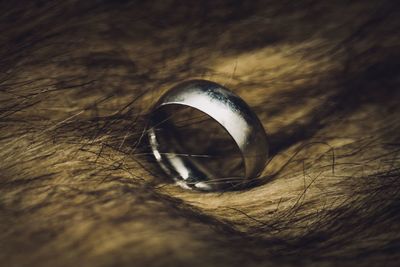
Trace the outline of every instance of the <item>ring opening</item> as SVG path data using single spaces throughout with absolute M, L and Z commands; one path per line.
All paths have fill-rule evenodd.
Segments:
M 206 191 L 214 191 L 234 189 L 243 184 L 245 175 L 245 167 L 242 155 L 236 143 L 227 131 L 216 121 L 205 113 L 194 108 L 178 104 L 169 104 L 160 107 L 153 111 L 150 119 L 151 123 L 151 127 L 149 131 L 150 144 L 154 155 L 165 172 L 177 181 L 181 186 Z

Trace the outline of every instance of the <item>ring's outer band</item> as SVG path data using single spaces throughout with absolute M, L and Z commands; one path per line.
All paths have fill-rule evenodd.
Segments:
M 230 135 L 240 150 L 244 164 L 244 179 L 250 179 L 258 176 L 264 168 L 268 158 L 268 145 L 267 136 L 263 127 L 258 118 L 250 108 L 241 98 L 222 86 L 216 83 L 204 80 L 190 80 L 174 87 L 163 95 L 154 106 L 150 114 L 150 127 L 148 132 L 150 144 L 154 155 L 164 170 L 171 176 L 178 181 L 183 181 L 189 179 L 196 184 L 196 179 L 205 181 L 207 177 L 189 177 L 192 175 L 198 176 L 198 172 L 194 172 L 189 165 L 178 158 L 176 163 L 169 155 L 164 155 L 158 151 L 159 145 L 155 125 L 161 122 L 156 120 L 155 121 L 154 116 L 160 108 L 169 105 L 180 105 L 194 108 L 208 115 L 222 126 Z M 199 184 L 198 189 L 212 190 Z M 205 172 L 205 168 L 199 167 Z

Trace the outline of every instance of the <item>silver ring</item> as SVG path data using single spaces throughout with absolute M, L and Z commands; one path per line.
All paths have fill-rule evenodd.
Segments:
M 195 109 L 209 116 L 225 129 L 239 149 L 243 164 L 244 174 L 241 178 L 243 182 L 258 177 L 265 167 L 268 157 L 268 144 L 266 132 L 258 118 L 246 103 L 241 98 L 222 86 L 216 83 L 204 80 L 191 80 L 182 83 L 174 87 L 165 93 L 152 108 L 149 118 L 150 127 L 147 131 L 150 145 L 154 156 L 165 173 L 176 181 L 180 185 L 185 188 L 196 189 L 206 191 L 214 191 L 219 189 L 212 184 L 207 182 L 216 178 L 209 171 L 207 167 L 197 163 L 195 159 L 174 153 L 176 147 L 181 145 L 182 139 L 177 138 L 175 134 L 175 130 L 170 128 L 160 131 L 158 127 L 164 122 L 169 119 L 163 110 L 166 106 L 177 105 Z M 165 153 L 161 150 L 161 146 L 167 147 L 167 150 L 173 153 Z M 160 144 L 161 134 L 164 140 L 168 144 Z

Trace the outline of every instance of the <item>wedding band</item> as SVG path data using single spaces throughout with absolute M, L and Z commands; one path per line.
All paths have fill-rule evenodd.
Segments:
M 158 132 L 157 127 L 168 119 L 167 115 L 163 112 L 163 108 L 172 105 L 178 105 L 195 109 L 209 116 L 225 129 L 239 149 L 243 161 L 244 175 L 242 178 L 245 181 L 258 177 L 265 167 L 268 157 L 268 145 L 267 136 L 263 127 L 259 119 L 246 103 L 238 96 L 226 88 L 214 82 L 203 80 L 191 80 L 182 83 L 174 87 L 165 93 L 153 107 L 149 114 L 149 128 L 147 131 L 150 145 L 153 154 L 159 164 L 166 174 L 171 177 L 180 185 L 186 188 L 195 189 L 206 191 L 213 191 L 217 189 L 213 184 L 206 182 L 216 177 L 206 168 L 208 167 L 197 163 L 195 159 L 172 153 L 163 153 L 160 149 L 160 135 L 163 135 L 163 140 L 167 140 L 167 144 L 162 145 L 168 147 L 169 151 L 175 151 L 174 147 L 181 145 L 182 140 L 177 140 L 174 133 L 175 129 L 164 129 Z

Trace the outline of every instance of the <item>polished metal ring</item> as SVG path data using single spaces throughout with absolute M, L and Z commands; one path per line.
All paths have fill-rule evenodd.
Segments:
M 163 144 L 164 148 L 167 145 L 169 151 L 175 151 L 175 146 L 180 146 L 183 141 L 176 138 L 173 129 L 158 131 L 158 127 L 169 118 L 161 111 L 166 107 L 170 105 L 178 105 L 195 109 L 209 116 L 225 129 L 239 149 L 243 162 L 243 172 L 244 176 L 242 178 L 244 182 L 254 178 L 258 177 L 265 167 L 268 157 L 268 143 L 266 133 L 259 119 L 246 103 L 238 96 L 224 87 L 214 82 L 203 80 L 191 80 L 182 83 L 174 87 L 165 93 L 153 107 L 149 114 L 149 127 L 147 131 L 150 145 L 154 156 L 161 167 L 167 175 L 171 177 L 180 185 L 185 188 L 196 189 L 204 191 L 215 191 L 217 188 L 207 181 L 214 179 L 213 174 L 209 172 L 206 166 L 197 163 L 195 159 L 172 153 L 163 153 L 160 149 L 160 135 L 163 135 L 163 141 L 167 140 L 167 144 Z

